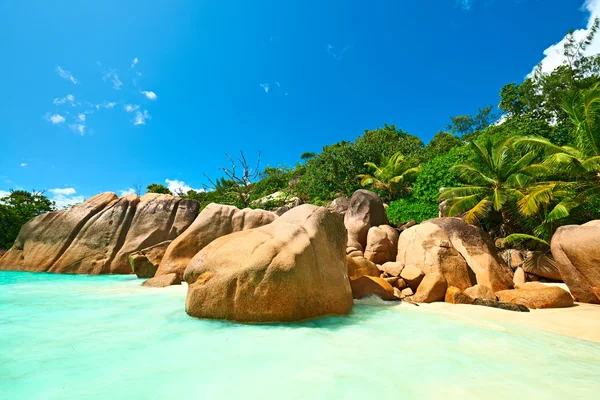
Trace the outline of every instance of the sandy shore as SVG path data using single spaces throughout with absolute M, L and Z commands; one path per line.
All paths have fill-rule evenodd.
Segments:
M 408 310 L 416 312 L 425 312 L 443 314 L 457 320 L 494 329 L 500 329 L 510 331 L 511 326 L 518 325 L 536 329 L 540 329 L 576 338 L 600 343 L 600 305 L 577 303 L 574 307 L 553 309 L 544 309 L 532 310 L 528 313 L 508 311 L 483 306 L 463 305 L 456 305 L 442 302 L 414 305 L 404 302 L 396 306 L 400 310 Z M 188 290 L 185 282 L 181 285 L 171 286 L 167 288 L 151 289 L 160 292 L 166 292 L 176 295 L 183 295 Z M 546 284 L 559 286 L 568 290 L 565 284 Z M 382 300 L 378 299 L 374 302 L 378 303 Z
M 525 326 L 531 328 L 540 329 L 576 338 L 600 343 L 600 305 L 577 303 L 574 307 L 553 309 L 544 309 L 532 310 L 528 313 L 515 312 L 480 306 L 466 305 L 456 305 L 440 302 L 428 304 L 419 304 L 418 311 L 423 312 L 428 312 L 447 315 L 455 319 L 470 323 L 509 330 L 511 324 Z M 417 309 L 414 305 L 404 303 L 399 308 L 406 309 Z

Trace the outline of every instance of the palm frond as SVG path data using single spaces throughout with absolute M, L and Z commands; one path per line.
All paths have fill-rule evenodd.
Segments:
M 496 182 L 494 179 L 487 176 L 476 168 L 470 165 L 463 164 L 459 164 L 452 167 L 451 169 L 456 172 L 459 177 L 468 182 L 483 182 L 494 185 Z
M 443 201 L 443 200 L 447 200 L 452 198 L 468 196 L 473 195 L 485 195 L 485 192 L 489 190 L 487 187 L 477 186 L 464 186 L 462 187 L 458 187 L 445 189 L 444 192 L 439 195 L 439 199 Z
M 565 198 L 556 205 L 546 216 L 545 221 L 548 222 L 552 222 L 569 216 L 572 209 L 580 205 L 580 203 L 575 200 L 571 198 Z
M 506 238 L 502 240 L 502 245 L 507 246 L 522 243 L 526 241 L 533 241 L 538 242 L 547 246 L 549 246 L 549 243 L 542 239 L 532 235 L 526 234 L 517 233 L 513 234 L 507 236 Z
M 531 216 L 539 211 L 540 205 L 544 204 L 548 204 L 553 198 L 553 192 L 556 185 L 554 184 L 541 184 L 536 187 L 530 189 L 526 195 L 518 202 L 518 206 L 519 210 L 523 215 L 527 216 Z
M 465 212 L 471 209 L 477 205 L 481 201 L 482 197 L 480 194 L 475 194 L 471 195 L 452 198 L 447 200 L 446 211 L 449 216 L 454 216 Z
M 465 217 L 465 221 L 470 224 L 473 224 L 488 213 L 492 206 L 492 202 L 488 198 L 484 198 L 478 203 L 468 211 Z

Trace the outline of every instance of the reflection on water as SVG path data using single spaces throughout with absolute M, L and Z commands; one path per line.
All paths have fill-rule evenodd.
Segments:
M 600 345 L 541 331 L 524 328 L 515 333 L 497 329 L 494 324 L 470 324 L 464 321 L 379 302 L 359 302 L 349 317 L 331 317 L 295 324 L 247 325 L 190 318 L 184 312 L 185 289 L 180 287 L 161 289 L 143 288 L 134 276 L 79 276 L 0 272 L 0 391 L 6 399 L 140 399 L 215 398 L 358 399 L 368 398 L 393 399 L 428 398 L 457 395 L 462 399 L 517 398 L 537 399 L 594 398 L 600 391 Z

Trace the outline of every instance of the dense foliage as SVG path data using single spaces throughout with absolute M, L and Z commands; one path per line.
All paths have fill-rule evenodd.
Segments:
M 21 227 L 28 221 L 38 215 L 55 210 L 55 205 L 42 193 L 33 191 L 29 192 L 22 190 L 17 190 L 4 197 L 0 198 L 0 249 L 7 249 L 11 247 L 18 234 Z

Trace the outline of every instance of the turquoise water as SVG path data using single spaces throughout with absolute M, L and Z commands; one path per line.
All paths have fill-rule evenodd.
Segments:
M 453 320 L 447 316 L 420 312 L 417 307 L 392 306 L 381 303 L 358 303 L 349 317 L 328 318 L 295 325 L 251 326 L 189 318 L 184 311 L 185 290 L 180 287 L 152 289 L 139 286 L 141 281 L 129 276 L 82 276 L 0 272 L 0 397 L 4 399 L 256 399 L 414 399 L 425 399 L 453 395 L 461 399 L 525 398 L 529 399 L 598 399 L 600 391 L 600 345 L 541 331 L 519 328 L 500 330 Z

